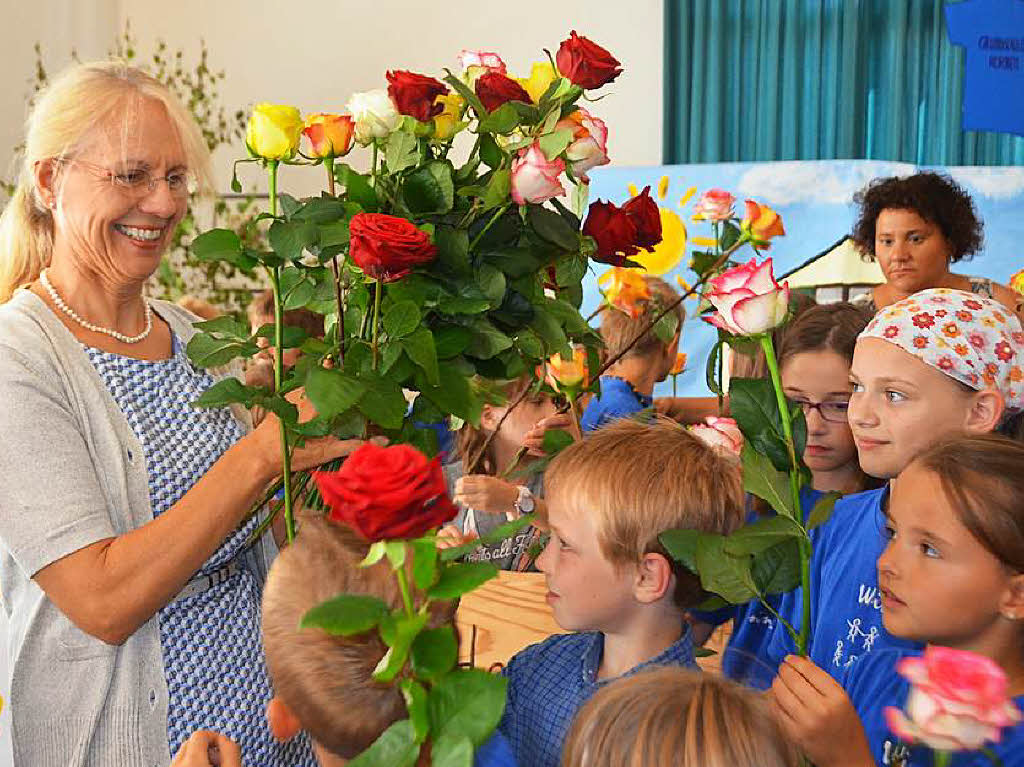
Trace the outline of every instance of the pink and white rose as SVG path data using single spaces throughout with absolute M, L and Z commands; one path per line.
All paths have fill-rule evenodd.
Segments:
M 734 216 L 734 206 L 736 198 L 728 192 L 717 188 L 706 191 L 698 200 L 693 209 L 693 219 L 720 222 L 728 220 Z
M 740 456 L 744 442 L 743 434 L 734 419 L 725 417 L 708 416 L 703 424 L 696 424 L 688 428 L 692 433 L 714 449 L 723 450 L 732 455 Z
M 608 164 L 610 159 L 607 153 L 607 125 L 583 108 L 579 109 L 556 124 L 556 130 L 572 130 L 573 140 L 566 150 L 566 156 L 569 161 L 573 175 L 589 184 L 588 171 L 595 167 Z
M 479 67 L 502 74 L 506 74 L 507 72 L 505 63 L 497 53 L 485 51 L 476 51 L 465 49 L 459 53 L 457 58 L 460 67 L 464 72 L 471 67 Z
M 1021 720 L 1021 714 L 1008 695 L 1008 683 L 1005 673 L 992 659 L 974 653 L 937 646 L 928 646 L 921 657 L 903 658 L 895 669 L 912 684 L 905 710 L 887 706 L 884 712 L 889 729 L 902 740 L 915 743 L 919 742 L 935 750 L 944 751 L 979 750 L 987 743 L 999 741 L 1002 728 L 1016 724 Z
M 528 203 L 542 203 L 557 196 L 564 196 L 566 192 L 558 177 L 565 171 L 565 163 L 562 159 L 548 160 L 538 142 L 534 142 L 528 149 L 521 151 L 517 159 L 513 162 L 511 176 L 511 197 L 518 206 Z
M 774 279 L 772 261 L 770 257 L 758 266 L 753 258 L 746 264 L 729 269 L 710 281 L 706 297 L 718 312 L 705 319 L 712 324 L 735 335 L 747 336 L 767 333 L 784 322 L 789 308 L 789 285 L 785 282 L 780 285 Z

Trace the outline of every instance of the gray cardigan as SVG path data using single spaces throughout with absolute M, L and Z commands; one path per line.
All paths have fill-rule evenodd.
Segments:
M 98 540 L 123 534 L 153 520 L 142 446 L 75 337 L 37 296 L 23 289 L 0 308 L 0 558 L 0 591 L 9 623 L 10 706 L 15 764 L 36 767 L 157 767 L 170 763 L 167 733 L 167 691 L 156 615 L 120 646 L 109 645 L 77 628 L 46 596 L 31 577 L 43 567 Z M 153 308 L 185 343 L 195 333 L 190 323 L 198 318 L 175 305 L 155 300 Z M 245 564 L 262 580 L 276 549 L 269 535 L 247 555 Z M 237 408 L 234 413 L 248 426 L 247 413 Z

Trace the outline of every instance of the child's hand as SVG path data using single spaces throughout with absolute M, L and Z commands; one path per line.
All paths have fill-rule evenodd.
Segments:
M 852 703 L 840 685 L 827 673 L 806 658 L 790 655 L 785 658 L 771 689 L 779 721 L 787 736 L 799 746 L 809 760 L 820 767 L 869 767 L 874 764 L 864 730 Z
M 515 511 L 515 503 L 518 499 L 519 491 L 518 486 L 498 478 L 487 475 L 476 474 L 461 477 L 456 481 L 453 501 L 469 508 L 486 513 L 509 513 Z
M 170 767 L 242 767 L 241 754 L 239 746 L 228 738 L 214 731 L 196 731 L 184 744 L 183 744 L 172 762 Z
M 582 439 L 574 419 L 570 413 L 559 413 L 539 420 L 526 434 L 523 439 L 522 446 L 526 448 L 531 455 L 542 457 L 546 455 L 543 449 L 543 443 L 546 432 L 550 430 L 561 430 L 568 431 L 577 440 Z
M 478 536 L 472 535 L 464 535 L 460 529 L 454 525 L 447 525 L 439 530 L 436 536 L 436 547 L 440 550 L 457 547 L 474 539 Z

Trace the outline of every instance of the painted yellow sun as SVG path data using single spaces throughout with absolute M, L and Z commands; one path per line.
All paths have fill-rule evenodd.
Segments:
M 671 271 L 676 268 L 685 256 L 687 239 L 687 229 L 681 217 L 674 211 L 668 208 L 659 206 L 662 229 L 662 241 L 652 249 L 643 251 L 632 257 L 643 269 L 647 273 L 659 276 Z M 669 178 L 666 174 L 659 180 L 657 194 L 659 201 L 664 201 L 669 191 Z M 695 192 L 696 188 L 690 187 L 679 202 L 679 207 L 683 207 Z M 638 192 L 635 184 L 629 184 L 630 196 L 635 196 Z

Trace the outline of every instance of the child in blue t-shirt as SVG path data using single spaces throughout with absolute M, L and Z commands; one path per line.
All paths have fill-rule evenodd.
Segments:
M 600 379 L 600 395 L 591 399 L 584 411 L 581 421 L 583 432 L 591 432 L 619 418 L 631 416 L 654 407 L 653 392 L 656 383 L 666 379 L 676 360 L 685 313 L 681 304 L 672 310 L 677 322 L 675 335 L 665 343 L 653 330 L 646 332 L 630 351 L 608 369 Z M 600 330 L 608 357 L 615 356 L 628 346 L 659 312 L 679 298 L 678 293 L 661 278 L 645 274 L 643 278 L 650 296 L 646 298 L 638 298 L 625 305 L 616 299 L 603 309 Z
M 945 736 L 944 750 L 955 751 L 953 767 L 981 767 L 992 763 L 980 749 L 988 744 L 1005 767 L 1024 764 L 1024 600 L 1024 445 L 1001 435 L 980 435 L 940 442 L 913 461 L 895 481 L 885 515 L 886 546 L 877 563 L 879 595 L 885 630 L 895 637 L 927 644 L 922 660 L 899 662 L 922 655 L 921 651 L 877 650 L 857 660 L 839 677 L 843 687 L 806 658 L 788 657 L 772 689 L 783 726 L 818 767 L 877 765 L 928 767 L 933 763 L 927 736 Z M 985 656 L 967 663 L 946 648 Z M 902 675 L 914 674 L 918 690 L 910 706 L 911 683 Z M 1009 696 L 1017 706 L 1017 716 L 998 703 Z M 977 736 L 979 723 L 995 729 Z M 998 733 L 997 743 L 987 744 L 992 732 Z M 1006 688 L 1001 690 L 1000 670 L 1005 674 Z M 929 710 L 922 702 L 932 701 L 939 707 Z
M 805 518 L 825 492 L 853 493 L 864 489 L 870 480 L 863 474 L 857 461 L 857 452 L 847 419 L 847 408 L 851 389 L 849 372 L 857 337 L 870 320 L 870 313 L 847 302 L 808 307 L 783 332 L 778 351 L 781 377 L 787 398 L 803 406 L 809 439 L 803 457 L 812 475 L 812 483 L 801 490 L 801 505 Z M 802 592 L 798 588 L 790 593 L 768 596 L 770 610 L 758 600 L 712 612 L 693 611 L 690 615 L 699 622 L 693 631 L 699 639 L 708 635 L 711 627 L 732 619 L 733 626 L 727 649 L 722 656 L 722 670 L 727 676 L 752 686 L 764 688 L 770 685 L 781 657 L 772 657 L 769 652 L 775 632 L 787 633 L 785 627 L 780 625 L 772 610 L 788 622 L 798 624 L 802 609 Z M 754 510 L 747 522 L 755 520 L 759 513 Z M 817 531 L 811 531 L 812 544 Z
M 862 469 L 871 476 L 894 479 L 915 457 L 944 438 L 1009 428 L 1024 404 L 1024 333 L 1017 318 L 996 301 L 962 291 L 941 288 L 922 291 L 879 312 L 858 339 L 851 369 L 852 392 L 848 415 Z M 883 629 L 876 562 L 884 547 L 884 515 L 890 489 L 881 488 L 840 499 L 828 521 L 819 528 L 811 565 L 812 605 L 811 660 L 837 679 L 857 658 L 884 647 L 914 649 L 914 642 L 893 637 Z M 773 638 L 770 655 L 781 658 L 794 647 L 779 632 Z

